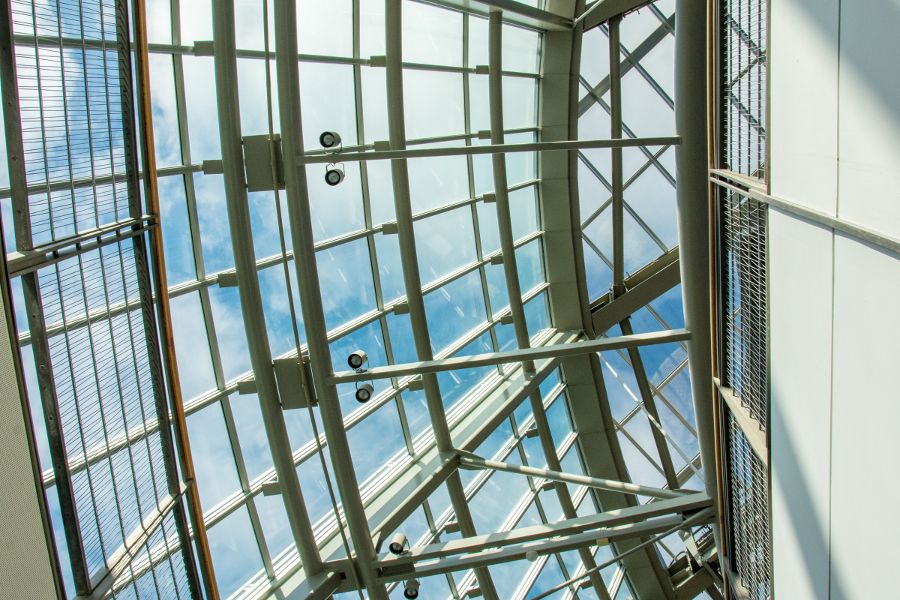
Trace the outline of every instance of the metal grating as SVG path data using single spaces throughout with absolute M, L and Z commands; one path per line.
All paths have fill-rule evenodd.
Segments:
M 720 196 L 723 200 L 719 224 L 721 251 L 720 265 L 723 308 L 723 331 L 722 348 L 723 366 L 722 379 L 724 384 L 734 389 L 734 393 L 763 430 L 767 429 L 769 408 L 767 277 L 767 210 L 764 204 L 740 194 L 723 190 Z
M 118 579 L 104 598 L 120 600 L 136 600 L 146 598 L 178 600 L 192 598 L 189 577 L 183 555 L 180 551 L 176 525 L 171 512 L 150 534 L 135 552 L 134 556 L 120 574 Z
M 34 360 L 31 405 L 42 414 L 45 432 L 38 431 L 40 447 L 46 447 L 43 482 L 48 494 L 58 498 L 48 509 L 61 549 L 61 570 L 67 596 L 109 597 L 127 589 L 135 576 L 133 597 L 149 597 L 147 577 L 162 598 L 200 596 L 181 495 L 158 345 L 145 227 L 143 223 L 135 130 L 128 0 L 31 1 L 12 0 L 4 17 L 3 91 L 15 236 L 8 237 L 28 265 L 14 272 L 20 280 L 27 324 L 19 322 L 18 340 Z M 98 233 L 116 230 L 115 235 L 100 239 Z
M 117 6 L 125 4 L 114 0 L 78 2 L 40 2 L 13 0 L 11 8 L 16 45 L 16 63 L 26 178 L 28 186 L 28 211 L 31 223 L 32 244 L 38 245 L 66 238 L 129 217 L 122 104 L 124 80 L 120 79 L 120 64 L 117 43 Z M 130 86 L 123 96 L 130 98 Z
M 767 42 L 767 4 L 765 0 L 724 0 L 722 4 L 721 21 L 722 75 L 723 157 L 723 168 L 765 180 L 766 150 Z
M 728 479 L 727 486 L 730 543 L 728 544 L 731 566 L 740 578 L 735 584 L 743 587 L 753 600 L 767 600 L 770 596 L 770 567 L 768 475 L 766 467 L 753 451 L 748 440 L 731 413 L 726 410 L 727 420 L 725 429 Z
M 120 242 L 40 270 L 39 279 L 46 331 L 58 332 L 49 337 L 50 359 L 66 453 L 89 572 L 94 573 L 108 567 L 113 553 L 168 494 L 162 445 L 157 432 L 148 430 L 147 422 L 155 422 L 155 387 L 160 385 L 158 369 L 142 341 L 146 336 L 137 283 L 138 274 L 131 242 Z

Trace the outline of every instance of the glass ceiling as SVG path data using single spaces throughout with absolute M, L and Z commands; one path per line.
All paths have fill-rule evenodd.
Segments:
M 214 38 L 210 0 L 148 0 L 150 86 L 162 225 L 175 346 L 192 454 L 220 597 L 263 598 L 299 571 L 299 558 L 281 496 L 263 494 L 263 484 L 274 477 L 273 457 L 258 398 L 248 383 L 253 377 L 242 308 L 233 279 L 235 265 L 223 175 L 215 168 L 222 155 L 213 57 L 207 43 Z M 490 155 L 409 159 L 409 182 L 422 290 L 433 352 L 437 359 L 517 348 L 502 264 L 491 259 L 501 249 L 496 209 L 483 198 L 495 189 Z M 355 348 L 367 351 L 369 367 L 417 361 L 397 236 L 389 226 L 396 221 L 390 161 L 346 162 L 344 182 L 332 187 L 324 182 L 325 165 L 306 165 L 318 270 L 332 362 L 339 371 Z M 345 151 L 389 139 L 385 69 L 368 60 L 385 54 L 384 2 L 377 0 L 298 0 L 301 98 L 305 150 L 318 151 L 321 131 L 339 132 Z M 488 20 L 425 2 L 403 2 L 403 96 L 408 144 L 418 148 L 489 143 L 478 133 L 490 129 L 488 77 L 474 68 L 488 63 Z M 670 460 L 683 487 L 703 490 L 684 343 L 642 347 L 638 369 L 627 349 L 600 354 L 607 396 L 631 481 L 666 487 L 665 461 Z M 361 498 L 372 498 L 434 445 L 425 394 L 406 378 L 375 380 L 373 400 L 358 404 L 353 383 L 337 388 Z M 673 0 L 660 0 L 624 17 L 620 32 L 624 137 L 674 135 Z M 306 340 L 293 255 L 285 192 L 249 192 L 248 205 L 265 329 L 273 357 L 294 356 Z M 677 248 L 673 147 L 624 148 L 624 266 L 629 277 Z M 506 157 L 512 227 L 528 332 L 533 345 L 545 344 L 553 333 L 536 153 L 517 153 Z M 275 46 L 273 0 L 235 0 L 240 133 L 244 136 L 280 133 L 275 61 L 265 59 Z M 460 474 L 472 520 L 479 534 L 563 519 L 559 492 L 540 478 L 500 472 L 462 470 Z M 283 410 L 292 456 L 319 546 L 344 556 L 333 500 L 341 501 L 332 481 L 334 474 L 317 408 Z M 578 189 L 588 293 L 595 305 L 608 295 L 613 279 L 611 150 L 579 150 Z M 503 24 L 503 115 L 507 143 L 540 141 L 541 32 Z M 577 126 L 581 140 L 611 137 L 608 27 L 601 25 L 583 34 Z M 499 598 L 528 598 L 584 571 L 581 555 L 574 551 L 489 567 Z M 518 465 L 547 466 L 530 405 L 523 402 L 476 450 L 477 455 Z M 571 416 L 565 374 L 557 371 L 539 386 L 553 443 L 564 472 L 586 473 Z M 450 422 L 458 420 L 511 376 L 510 366 L 439 372 L 440 396 Z M 414 546 L 461 537 L 446 484 L 442 484 L 398 527 Z M 640 333 L 683 327 L 680 286 L 675 286 L 632 315 L 628 328 Z M 463 598 L 478 583 L 470 570 L 422 579 L 424 598 Z M 616 562 L 601 572 L 613 599 L 633 596 L 628 573 Z M 36 6 L 58 16 L 77 9 L 75 2 L 13 0 L 24 16 Z M 585 486 L 567 486 L 579 516 L 602 510 Z M 664 566 L 685 549 L 674 534 L 657 545 Z M 9 252 L 13 249 L 7 173 L 3 172 L 4 228 Z M 28 344 L 21 283 L 13 279 L 21 339 Z M 554 598 L 597 598 L 594 588 L 563 589 Z M 34 366 L 26 369 L 33 411 L 40 412 Z M 51 514 L 64 553 L 50 470 Z M 598 563 L 613 557 L 610 546 L 591 547 Z M 654 397 L 658 419 L 644 406 L 643 387 Z M 42 467 L 50 469 L 46 439 L 39 446 Z M 64 579 L 72 596 L 72 575 L 63 559 Z M 627 332 L 617 325 L 602 333 L 614 337 Z M 391 597 L 402 597 L 402 587 L 392 586 Z M 665 445 L 664 458 L 655 439 L 661 435 Z

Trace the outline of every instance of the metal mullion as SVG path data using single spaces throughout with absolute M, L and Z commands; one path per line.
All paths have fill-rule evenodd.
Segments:
M 639 350 L 635 348 L 629 348 L 628 353 L 630 358 L 632 371 L 642 398 L 642 404 L 651 422 L 651 432 L 664 470 L 667 483 L 671 489 L 677 489 L 679 485 L 669 449 L 666 443 L 666 435 L 662 427 L 659 415 Z M 619 323 L 623 335 L 633 335 L 633 330 L 629 316 Z
M 62 98 L 64 126 L 66 133 L 66 138 L 67 166 L 69 175 L 68 180 L 73 182 L 74 178 L 71 138 L 68 129 L 69 121 L 68 98 L 68 87 L 66 81 L 66 70 L 62 67 L 59 71 L 61 79 L 61 91 Z M 59 10 L 60 0 L 57 0 L 57 24 L 60 34 L 59 51 L 61 65 L 65 63 L 64 49 L 61 42 L 62 30 L 61 18 Z M 73 186 L 70 190 L 71 196 L 71 204 L 73 227 L 77 227 L 77 206 L 75 202 L 75 191 Z M 82 66 L 84 69 L 83 60 L 82 56 Z
M 624 201 L 622 152 L 621 148 L 611 148 L 612 222 L 613 258 L 613 297 L 624 292 L 624 248 L 623 207 Z M 610 138 L 622 139 L 621 60 L 619 34 L 621 15 L 611 18 L 607 30 L 609 45 L 610 116 L 611 128 Z
M 581 236 L 584 241 L 607 266 L 611 271 L 613 267 L 612 263 L 609 259 L 596 245 L 586 234 L 582 232 Z
M 230 398 L 226 396 L 220 401 L 232 453 L 237 471 L 240 485 L 245 497 L 244 504 L 247 508 L 252 527 L 253 533 L 260 551 L 266 573 L 269 578 L 275 578 L 275 571 L 270 553 L 263 532 L 259 514 L 250 492 L 250 483 L 231 408 Z
M 366 235 L 370 261 L 370 267 L 373 279 L 376 307 L 380 314 L 378 320 L 383 339 L 386 360 L 388 364 L 393 364 L 395 359 L 384 304 L 383 294 L 374 235 Z M 357 126 L 357 139 L 359 143 L 365 143 L 364 112 L 363 108 L 361 66 L 355 62 L 353 67 L 354 87 L 354 96 Z M 370 192 L 368 182 L 367 163 L 363 162 L 359 164 L 365 229 L 369 231 L 373 230 Z M 407 450 L 411 456 L 416 455 L 402 397 L 399 391 L 393 397 L 399 417 L 402 432 Z M 360 58 L 360 0 L 353 0 L 353 58 Z M 397 378 L 390 381 L 395 388 L 400 387 Z
M 251 362 L 257 383 L 261 410 L 292 534 L 302 558 L 303 567 L 307 574 L 314 575 L 321 570 L 321 560 L 315 545 L 311 526 L 296 471 L 293 464 L 285 422 L 281 410 L 268 339 L 264 326 L 265 316 L 255 266 L 255 261 L 243 173 L 243 162 L 237 88 L 237 62 L 234 55 L 235 35 L 235 14 L 232 0 L 222 0 L 215 3 L 212 11 L 213 17 L 215 77 L 219 127 L 225 176 L 225 194 L 239 286 L 240 299 Z
M 466 71 L 463 76 L 464 125 L 466 133 L 471 134 L 471 128 L 470 71 Z M 473 203 L 470 210 L 472 219 L 476 253 L 476 258 L 480 261 L 484 260 L 480 231 L 480 225 L 477 208 L 477 204 Z M 479 276 L 481 283 L 483 300 L 488 321 L 493 321 L 494 315 L 490 298 L 485 265 L 479 268 Z M 463 13 L 463 65 L 469 68 L 469 33 L 470 17 L 469 13 Z M 470 197 L 474 198 L 476 194 L 474 175 L 474 161 L 472 155 L 466 155 L 467 169 L 467 180 Z M 500 351 L 495 327 L 489 328 L 492 350 Z M 503 372 L 503 365 L 498 365 L 497 370 L 501 375 Z M 471 145 L 471 140 L 467 139 L 467 145 Z
M 76 370 L 73 364 L 71 342 L 68 331 L 64 328 L 63 335 L 65 342 L 65 351 L 70 379 L 74 415 L 78 422 L 80 433 L 85 430 L 81 415 L 81 409 L 77 400 Z M 92 472 L 90 468 L 85 468 L 87 484 L 90 491 L 89 498 L 93 508 L 94 522 L 96 526 L 97 537 L 103 557 L 103 561 L 107 568 L 105 543 L 103 537 L 96 502 L 96 495 L 94 489 Z M 64 323 L 66 310 L 62 292 L 63 288 L 59 268 L 55 266 L 53 270 L 59 295 L 60 309 Z M 93 587 L 91 574 L 87 571 L 87 588 L 86 593 L 90 593 Z M 82 452 L 87 452 L 83 433 L 79 438 Z M 98 394 L 100 393 L 100 387 L 96 371 L 96 365 L 93 365 Z M 81 268 L 81 257 L 78 256 L 79 268 Z M 80 289 L 84 295 L 84 286 Z M 87 306 L 87 298 L 84 302 Z M 111 470 L 111 460 L 109 466 Z
M 144 409 L 144 405 L 139 378 L 140 374 L 134 343 L 135 338 L 131 320 L 131 313 L 127 313 L 126 320 L 128 325 L 132 364 L 135 374 L 135 386 L 143 424 L 147 423 L 147 416 Z M 113 327 L 112 318 L 107 320 L 110 338 L 112 346 L 113 358 L 116 363 L 116 378 L 122 414 L 123 430 L 127 431 L 128 421 L 121 380 L 118 367 L 118 358 L 116 350 L 116 336 Z M 147 453 L 148 463 L 151 474 L 151 480 L 154 490 L 156 508 L 158 507 L 161 495 L 157 486 L 155 470 L 149 445 L 149 437 L 144 437 L 142 441 Z M 128 443 L 126 447 L 131 465 L 131 473 L 135 491 L 135 497 L 139 507 L 139 513 L 142 517 L 143 512 L 140 508 L 141 500 L 134 459 L 133 450 L 134 445 Z M 122 278 L 123 287 L 127 287 L 124 263 L 120 245 L 117 252 L 120 274 Z M 105 436 L 107 455 L 111 465 L 114 455 L 109 446 L 109 437 Z M 109 298 L 108 287 L 103 285 L 105 304 L 109 307 Z M 101 252 L 100 263 L 104 282 L 106 282 L 106 275 Z M 138 526 L 142 527 L 140 519 Z M 166 434 L 160 431 L 161 436 Z M 123 538 L 127 537 L 123 532 Z
M 37 94 L 37 109 L 41 132 L 41 138 L 43 157 L 42 161 L 43 165 L 45 183 L 47 184 L 47 201 L 48 223 L 51 239 L 55 239 L 52 197 L 49 188 L 50 176 L 49 172 L 47 146 L 46 125 L 44 115 L 44 104 L 43 91 L 41 72 L 41 64 L 40 49 L 35 41 L 34 47 L 35 65 L 35 83 Z M 35 9 L 36 3 L 32 1 L 32 18 L 33 26 L 36 32 L 38 22 Z M 30 248 L 32 240 L 29 235 L 28 243 Z M 26 205 L 26 212 L 31 209 Z M 23 163 L 23 168 L 28 166 Z M 25 200 L 27 204 L 27 195 Z
M 615 428 L 617 432 L 621 432 L 623 435 L 638 451 L 648 462 L 652 467 L 658 471 L 661 475 L 666 476 L 662 468 L 646 451 L 634 438 L 623 425 L 622 427 L 617 420 L 615 423 Z
M 78 12 L 81 31 L 81 38 L 82 66 L 84 73 L 85 116 L 87 121 L 88 136 L 88 146 L 91 157 L 90 165 L 95 214 L 94 215 L 95 226 L 99 227 L 99 208 L 97 204 L 97 190 L 95 166 L 93 158 L 94 154 L 90 104 L 88 100 L 87 53 L 84 43 L 84 27 L 83 0 L 78 0 L 79 6 Z M 109 139 L 110 160 L 111 172 L 115 175 L 115 163 L 112 148 L 112 129 L 110 117 L 111 109 L 109 99 L 109 83 L 105 81 L 104 90 L 106 105 L 107 126 L 110 132 Z M 105 42 L 101 48 L 104 70 L 104 79 L 107 79 L 106 56 Z M 103 0 L 99 0 L 102 15 Z M 102 30 L 104 26 L 102 16 L 100 20 Z M 115 188 L 113 194 L 115 202 Z M 119 212 L 116 210 L 116 218 Z

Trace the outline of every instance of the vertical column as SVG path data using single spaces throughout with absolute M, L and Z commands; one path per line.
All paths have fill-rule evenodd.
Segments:
M 681 279 L 686 328 L 693 333 L 688 346 L 690 375 L 700 451 L 706 490 L 711 497 L 717 497 L 717 472 L 715 434 L 716 429 L 712 382 L 710 308 L 710 216 L 708 175 L 707 120 L 707 5 L 699 0 L 676 0 L 675 64 L 675 105 L 676 129 L 682 141 L 676 148 L 676 188 Z M 718 527 L 713 529 L 718 539 Z
M 158 290 L 157 307 L 162 355 L 160 371 L 164 369 L 169 385 L 170 403 L 166 403 L 164 411 L 157 410 L 157 419 L 161 425 L 169 421 L 169 404 L 173 418 L 171 422 L 177 441 L 182 477 L 186 486 L 185 494 L 190 524 L 193 529 L 203 586 L 211 600 L 217 600 L 219 596 L 198 490 L 195 479 L 174 345 L 161 227 L 155 227 L 149 233 L 151 247 L 150 262 L 153 266 L 154 286 Z M 160 214 L 154 138 L 150 92 L 145 0 L 133 0 L 132 17 L 134 25 L 135 67 L 138 119 L 142 131 L 138 137 L 144 174 L 143 181 L 148 213 L 159 219 Z M 189 529 L 181 502 L 177 503 L 175 516 L 192 593 L 198 599 L 202 597 L 190 541 Z M 178 474 L 173 461 L 176 487 Z M 170 484 L 170 494 L 175 495 Z

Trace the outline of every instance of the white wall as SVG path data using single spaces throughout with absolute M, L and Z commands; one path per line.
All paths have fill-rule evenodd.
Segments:
M 14 361 L 13 347 L 6 321 L 6 310 L 2 292 L 0 292 L 0 473 L 3 477 L 0 481 L 0 589 L 6 590 L 4 597 L 47 599 L 56 598 L 54 574 L 39 506 L 44 501 L 39 498 L 35 483 L 35 474 L 28 443 L 28 431 L 23 413 Z M 0 277 L 6 277 L 5 268 Z
M 891 516 L 900 499 L 896 460 L 900 455 L 900 392 L 892 382 L 900 364 L 900 256 L 783 212 L 770 210 L 769 232 L 772 393 L 771 427 L 773 587 L 776 600 L 889 598 L 897 594 L 889 585 L 900 558 L 900 524 Z M 771 3 L 770 106 L 771 194 L 900 239 L 900 20 L 900 0 L 861 0 L 840 6 L 841 0 L 781 0 Z

